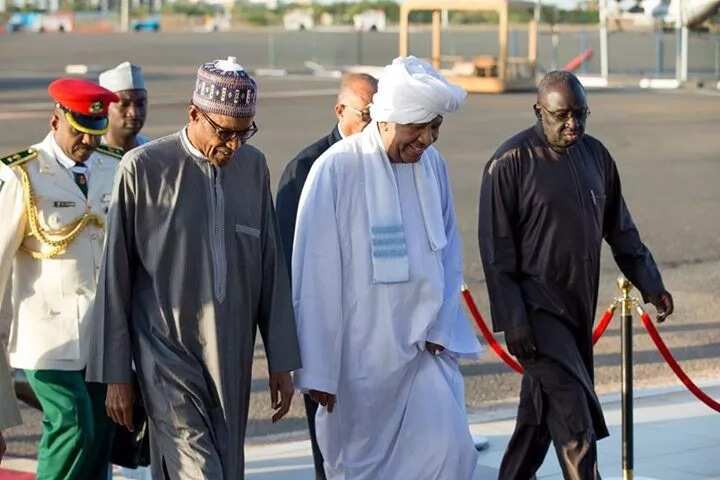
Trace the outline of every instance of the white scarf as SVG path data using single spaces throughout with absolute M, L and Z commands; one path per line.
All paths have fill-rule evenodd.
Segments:
M 365 193 L 368 210 L 374 283 L 394 283 L 407 282 L 409 278 L 409 262 L 397 183 L 376 123 L 372 121 L 361 134 L 367 136 L 375 152 L 363 161 L 365 184 Z M 430 163 L 429 152 L 425 151 L 418 162 L 412 165 L 415 182 L 428 240 L 432 251 L 437 252 L 447 245 L 438 179 Z
M 374 283 L 388 283 L 405 282 L 409 280 L 409 266 L 404 227 L 401 214 L 398 190 L 394 175 L 377 126 L 377 122 L 389 122 L 403 124 L 427 123 L 439 115 L 457 111 L 467 95 L 462 88 L 449 84 L 445 78 L 426 62 L 411 56 L 396 58 L 391 65 L 385 67 L 378 83 L 378 90 L 373 99 L 370 109 L 372 121 L 362 134 L 369 135 L 378 154 L 372 155 L 364 165 L 366 196 L 372 246 L 373 278 Z M 447 244 L 437 178 L 430 162 L 430 153 L 426 150 L 417 163 L 413 164 L 413 172 L 430 248 L 435 253 Z

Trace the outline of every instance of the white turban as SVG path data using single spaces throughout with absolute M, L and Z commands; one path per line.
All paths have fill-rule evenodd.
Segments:
M 467 94 L 461 87 L 448 83 L 446 79 L 428 63 L 413 56 L 396 58 L 391 65 L 385 67 L 379 79 L 377 93 L 374 94 L 370 110 L 371 118 L 378 122 L 390 122 L 404 124 L 429 122 L 438 115 L 454 112 L 459 109 Z

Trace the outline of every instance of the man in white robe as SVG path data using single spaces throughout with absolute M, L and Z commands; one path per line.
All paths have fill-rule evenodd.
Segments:
M 476 358 L 482 350 L 460 305 L 462 274 L 461 248 L 445 161 L 434 146 L 444 114 L 457 110 L 466 95 L 462 89 L 451 85 L 426 63 L 410 57 L 396 59 L 383 73 L 371 107 L 372 122 L 360 133 L 336 143 L 317 160 L 309 175 L 300 200 L 292 260 L 293 296 L 303 368 L 295 373 L 296 385 L 321 404 L 316 417 L 318 442 L 324 456 L 326 475 L 332 480 L 412 479 L 417 480 L 468 480 L 473 478 L 478 458 L 465 419 L 463 379 L 457 362 L 460 357 Z

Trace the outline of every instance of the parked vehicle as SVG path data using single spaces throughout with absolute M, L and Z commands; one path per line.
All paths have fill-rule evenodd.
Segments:
M 136 32 L 156 32 L 160 31 L 160 22 L 159 18 L 155 17 L 150 17 L 146 18 L 132 21 L 131 25 L 131 29 Z
M 367 10 L 353 16 L 353 22 L 355 30 L 368 32 L 373 31 L 384 31 L 386 28 L 386 16 L 384 11 L 380 10 Z
M 6 30 L 8 33 L 23 32 L 34 32 L 38 33 L 49 32 L 69 32 L 73 30 L 74 22 L 73 15 L 68 13 L 47 14 L 36 12 L 18 12 L 11 15 L 6 25 Z
M 308 9 L 295 9 L 286 13 L 283 18 L 283 22 L 285 30 L 298 31 L 310 30 L 314 28 L 314 22 L 312 10 Z

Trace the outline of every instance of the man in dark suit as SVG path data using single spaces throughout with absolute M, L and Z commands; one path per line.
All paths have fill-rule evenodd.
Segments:
M 369 74 L 346 74 L 342 79 L 336 104 L 334 108 L 338 123 L 331 133 L 321 138 L 301 151 L 286 167 L 280 179 L 276 201 L 276 207 L 281 237 L 288 267 L 291 265 L 293 242 L 298 205 L 303 186 L 313 164 L 330 146 L 344 138 L 359 132 L 370 122 L 369 105 L 377 89 L 377 80 Z M 325 480 L 323 458 L 316 441 L 314 419 L 318 404 L 311 400 L 308 395 L 303 395 L 307 414 L 317 480 Z

